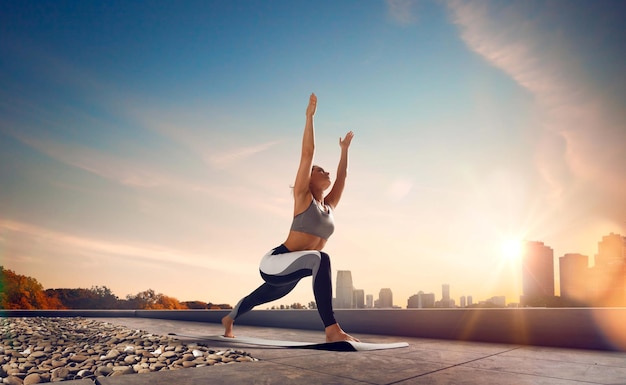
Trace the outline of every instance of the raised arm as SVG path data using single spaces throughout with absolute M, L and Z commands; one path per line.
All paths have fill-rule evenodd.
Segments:
M 328 195 L 325 198 L 325 203 L 334 208 L 338 203 L 342 195 L 345 185 L 345 181 L 347 176 L 348 158 L 348 150 L 354 135 L 352 131 L 349 131 L 343 139 L 339 138 L 339 142 L 341 150 L 340 160 L 338 165 L 336 178 L 332 188 Z
M 301 157 L 299 166 L 294 184 L 294 197 L 297 205 L 298 201 L 305 197 L 307 197 L 310 192 L 309 188 L 311 172 L 315 148 L 314 130 L 313 123 L 313 118 L 316 111 L 317 98 L 315 94 L 312 92 L 306 112 L 306 121 L 303 136 Z

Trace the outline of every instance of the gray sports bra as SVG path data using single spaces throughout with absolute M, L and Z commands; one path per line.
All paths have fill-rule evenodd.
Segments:
M 317 236 L 327 240 L 334 231 L 334 220 L 330 206 L 326 205 L 325 206 L 326 211 L 318 205 L 314 199 L 313 199 L 309 207 L 303 212 L 295 216 L 292 223 L 291 230 L 305 233 Z

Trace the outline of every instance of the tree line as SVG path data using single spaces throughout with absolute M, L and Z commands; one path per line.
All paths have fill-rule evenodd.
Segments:
M 121 299 L 114 295 L 107 286 L 94 286 L 89 289 L 80 288 L 74 289 L 50 289 L 44 290 L 43 286 L 34 278 L 18 274 L 13 271 L 0 266 L 0 309 L 143 309 L 231 309 L 230 305 L 199 301 L 189 301 L 181 302 L 175 298 L 156 292 L 152 289 L 145 290 L 134 295 L 127 295 L 125 299 Z

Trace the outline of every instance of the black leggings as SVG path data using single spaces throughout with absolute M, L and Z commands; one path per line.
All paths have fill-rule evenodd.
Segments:
M 294 289 L 300 279 L 312 275 L 314 295 L 318 310 L 325 327 L 336 323 L 332 306 L 332 288 L 330 259 L 328 254 L 317 250 L 310 250 L 291 252 L 283 244 L 265 254 L 260 265 L 260 274 L 265 282 L 250 294 L 239 301 L 229 315 L 232 319 L 236 319 L 256 306 L 282 298 Z

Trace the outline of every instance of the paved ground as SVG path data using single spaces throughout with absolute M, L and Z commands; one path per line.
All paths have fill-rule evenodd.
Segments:
M 238 363 L 174 371 L 120 376 L 98 379 L 98 385 L 132 385 L 165 384 L 191 385 L 202 384 L 361 384 L 397 384 L 401 385 L 420 384 L 492 384 L 496 385 L 541 384 L 569 385 L 598 384 L 626 384 L 626 353 L 535 347 L 512 345 L 366 335 L 357 336 L 364 342 L 391 342 L 406 341 L 411 345 L 407 348 L 380 351 L 358 352 L 333 352 L 245 346 L 230 343 L 210 342 L 210 346 L 218 348 L 233 347 L 249 352 L 261 361 L 246 363 Z M 98 319 L 160 334 L 173 332 L 193 334 L 221 334 L 223 329 L 217 324 L 138 318 Z M 265 338 L 300 341 L 323 342 L 323 333 L 303 330 L 262 328 L 238 325 L 235 334 Z M 71 385 L 94 385 L 90 380 L 71 382 Z

